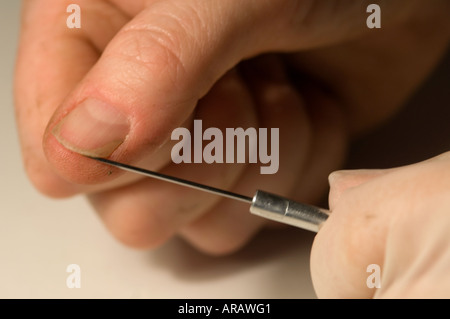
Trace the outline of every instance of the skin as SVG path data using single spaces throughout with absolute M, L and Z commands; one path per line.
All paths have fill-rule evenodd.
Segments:
M 315 290 L 320 297 L 333 298 L 448 298 L 450 294 L 450 276 L 448 272 L 450 257 L 448 230 L 450 226 L 450 152 L 421 163 L 399 168 L 384 170 L 339 171 L 330 175 L 330 206 L 333 213 L 316 236 L 313 246 L 311 258 L 311 269 Z M 371 272 L 367 272 L 367 267 L 373 264 L 379 265 L 381 274 L 381 288 L 368 288 L 366 281 Z
M 395 113 L 428 75 L 444 53 L 450 38 L 447 1 L 382 1 L 382 29 L 372 31 L 366 27 L 366 6 L 377 1 L 272 1 L 252 0 L 241 3 L 230 0 L 78 1 L 82 11 L 82 29 L 68 29 L 66 25 L 68 1 L 30 0 L 24 2 L 15 81 L 16 113 L 26 172 L 38 190 L 49 196 L 64 197 L 85 193 L 111 233 L 125 244 L 140 248 L 154 248 L 175 234 L 181 236 L 201 251 L 218 255 L 233 252 L 241 247 L 267 223 L 249 214 L 245 205 L 162 182 L 123 173 L 87 158 L 81 154 L 102 156 L 251 196 L 256 187 L 308 203 L 316 203 L 327 191 L 327 175 L 342 166 L 349 140 L 378 125 Z M 399 273 L 413 264 L 415 258 L 406 259 L 392 252 L 406 244 L 398 237 L 391 241 L 390 217 L 385 216 L 385 205 L 395 205 L 394 215 L 400 215 L 409 206 L 407 189 L 392 193 L 392 201 L 386 201 L 384 196 L 373 196 L 407 178 L 414 167 L 393 174 L 363 174 L 363 179 L 332 174 L 330 200 L 332 216 L 316 238 L 312 252 L 313 281 L 319 297 L 372 297 L 374 292 L 357 285 L 365 282 L 367 264 L 389 262 L 387 278 L 395 283 Z M 172 164 L 170 156 L 172 130 L 180 126 L 190 127 L 193 118 L 203 119 L 203 127 L 280 127 L 280 169 L 275 175 L 259 175 L 259 164 Z M 374 249 L 365 249 L 364 243 L 373 241 L 369 231 L 364 241 L 356 241 L 347 234 L 360 234 L 360 224 L 346 222 L 346 215 L 364 213 L 364 206 L 350 203 L 371 199 L 379 225 L 387 230 L 376 233 L 380 240 Z M 82 124 L 82 104 L 87 101 L 105 105 L 99 109 L 114 109 L 113 114 L 102 118 L 115 123 L 107 129 L 99 125 L 79 136 L 88 125 L 63 125 L 76 117 Z M 348 256 L 363 249 L 367 252 L 356 261 L 348 261 L 337 255 L 324 265 L 329 247 L 344 248 Z M 436 194 L 444 194 L 448 175 L 435 173 L 441 181 L 434 189 Z M 385 296 L 414 296 L 413 291 L 400 289 Z M 440 171 L 442 160 L 437 160 L 425 165 Z M 347 284 L 330 283 L 343 272 Z M 439 196 L 436 211 L 449 203 Z M 420 194 L 417 200 L 425 204 L 433 199 Z M 113 135 L 114 139 L 105 144 L 97 142 Z M 417 220 L 425 214 L 417 204 Z M 344 235 L 338 231 L 341 223 L 346 223 Z M 422 173 L 417 178 L 426 179 L 430 176 Z M 429 184 L 417 182 L 419 188 Z

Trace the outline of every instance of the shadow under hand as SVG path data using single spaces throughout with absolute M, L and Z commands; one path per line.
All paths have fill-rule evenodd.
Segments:
M 313 233 L 290 227 L 280 229 L 269 229 L 261 231 L 249 244 L 239 251 L 231 255 L 218 257 L 205 255 L 190 246 L 180 239 L 173 239 L 164 246 L 149 255 L 152 266 L 159 266 L 170 272 L 179 280 L 193 282 L 217 281 L 232 277 L 238 278 L 242 276 L 249 277 L 258 277 L 252 282 L 256 282 L 263 291 L 258 293 L 258 298 L 315 298 L 310 277 L 309 263 L 310 251 L 314 237 Z M 258 282 L 258 278 L 265 278 Z M 249 284 L 247 278 L 245 282 Z

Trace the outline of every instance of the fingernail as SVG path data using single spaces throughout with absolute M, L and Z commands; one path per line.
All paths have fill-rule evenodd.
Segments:
M 67 115 L 53 128 L 52 133 L 59 142 L 65 147 L 70 150 L 84 155 L 96 157 L 107 157 L 112 154 L 117 147 L 124 142 L 129 132 L 130 126 L 127 117 L 120 111 L 111 105 L 95 99 L 87 99 L 75 108 Z

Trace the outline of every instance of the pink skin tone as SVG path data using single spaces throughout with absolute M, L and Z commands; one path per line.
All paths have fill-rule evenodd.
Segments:
M 328 190 L 328 175 L 342 166 L 350 139 L 380 124 L 396 112 L 433 69 L 444 52 L 450 38 L 449 1 L 408 0 L 383 3 L 383 28 L 374 32 L 367 29 L 360 2 L 302 0 L 265 1 L 195 0 L 78 1 L 83 13 L 82 29 L 67 29 L 65 22 L 69 0 L 24 0 L 22 27 L 15 79 L 16 113 L 25 167 L 31 182 L 44 194 L 55 198 L 85 193 L 111 233 L 128 246 L 147 249 L 155 247 L 177 234 L 203 252 L 215 255 L 231 253 L 242 247 L 261 229 L 269 224 L 249 214 L 245 205 L 154 180 L 144 179 L 93 161 L 83 155 L 106 157 L 251 196 L 256 187 L 305 202 L 316 203 Z M 444 195 L 447 175 L 435 173 L 443 169 L 447 160 L 446 155 L 426 163 L 391 171 L 340 173 L 330 175 L 332 215 L 317 237 L 312 250 L 312 276 L 318 296 L 333 297 L 413 296 L 422 294 L 418 288 L 429 288 L 435 277 L 423 277 L 422 286 L 413 286 L 404 275 L 424 252 L 419 242 L 409 255 L 393 254 L 404 245 L 398 235 L 416 228 L 424 242 L 434 226 L 419 227 L 423 204 L 449 207 Z M 174 165 L 170 158 L 172 130 L 179 126 L 191 127 L 193 118 L 203 119 L 203 127 L 275 127 L 280 129 L 280 170 L 271 176 L 259 174 L 259 164 L 202 164 Z M 378 262 L 382 265 L 384 288 L 375 294 L 361 286 L 367 265 Z M 398 186 L 411 176 L 417 177 L 413 184 L 423 187 L 430 184 L 428 170 L 441 181 L 429 191 Z M 396 221 L 401 221 L 413 195 L 417 202 L 413 218 L 394 224 L 385 211 L 393 211 Z M 420 259 L 439 270 L 439 254 Z M 371 218 L 345 218 L 366 212 L 365 203 L 371 203 Z M 345 273 L 345 282 L 331 282 L 339 273 Z M 329 251 L 331 246 L 343 250 L 344 257 Z M 290 77 L 293 73 L 305 80 L 295 84 Z M 428 244 L 437 243 L 438 229 Z M 334 257 L 324 265 L 326 253 Z M 386 189 L 392 190 L 389 196 L 381 196 Z M 448 221 L 448 217 L 436 212 L 441 219 Z M 361 233 L 362 226 L 368 226 L 368 232 Z M 339 231 L 345 223 L 345 235 Z M 445 275 L 441 287 L 449 281 Z M 436 294 L 447 293 L 443 287 Z

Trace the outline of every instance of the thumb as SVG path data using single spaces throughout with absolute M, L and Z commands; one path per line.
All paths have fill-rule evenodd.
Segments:
M 146 8 L 118 32 L 105 49 L 101 57 L 75 89 L 55 112 L 47 127 L 44 139 L 44 150 L 50 163 L 58 173 L 70 181 L 82 184 L 103 182 L 109 178 L 109 174 L 101 174 L 101 166 L 80 155 L 110 157 L 119 161 L 134 162 L 151 156 L 168 138 L 174 128 L 183 124 L 192 113 L 198 100 L 205 95 L 214 83 L 225 73 L 244 58 L 257 54 L 277 45 L 276 36 L 268 37 L 266 19 L 275 8 L 278 12 L 270 23 L 278 27 L 272 28 L 272 35 L 277 34 L 285 23 L 281 17 L 286 15 L 286 7 L 257 1 L 248 1 L 238 7 L 236 1 L 184 1 L 156 1 Z
M 167 1 L 153 1 L 113 38 L 96 64 L 55 113 L 47 128 L 44 138 L 44 151 L 50 163 L 62 177 L 77 183 L 99 183 L 110 178 L 109 174 L 102 174 L 100 165 L 96 165 L 79 154 L 112 158 L 120 161 L 133 162 L 149 158 L 168 138 L 171 130 L 185 122 L 192 113 L 197 102 L 224 73 L 243 59 L 270 51 L 286 51 L 314 46 L 331 41 L 326 31 L 339 30 L 337 37 L 341 38 L 362 28 L 364 19 L 360 4 L 355 5 L 353 1 L 347 1 L 335 11 L 333 4 L 321 4 L 317 1 L 269 1 L 251 0 L 241 3 L 231 0 L 194 1 L 171 0 Z M 355 24 L 362 26 L 357 28 L 348 27 Z

